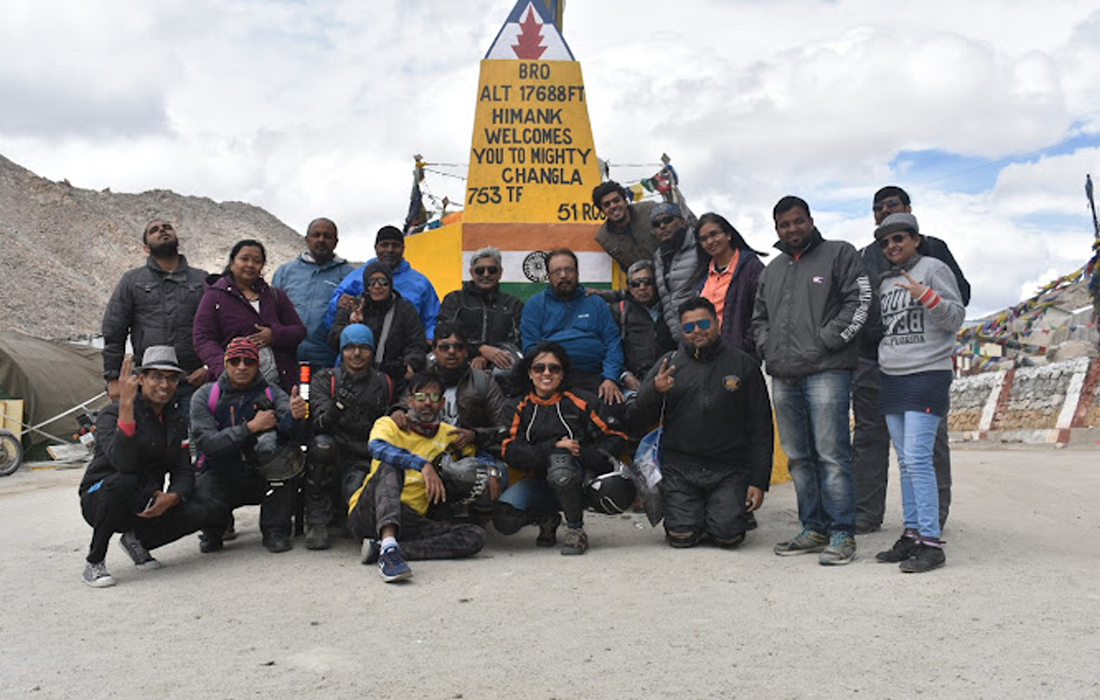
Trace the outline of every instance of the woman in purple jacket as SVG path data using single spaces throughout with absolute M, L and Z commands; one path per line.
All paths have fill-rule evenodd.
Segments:
M 207 287 L 194 318 L 193 333 L 195 350 L 209 369 L 207 381 L 215 381 L 222 372 L 225 348 L 234 337 L 250 337 L 260 347 L 260 373 L 269 383 L 276 384 L 288 392 L 298 383 L 297 348 L 307 332 L 292 303 L 282 290 L 270 286 L 260 277 L 266 258 L 265 248 L 259 241 L 248 239 L 238 242 L 232 249 L 227 266 L 221 275 L 209 275 L 206 280 Z
M 715 213 L 707 213 L 699 218 L 696 227 L 697 253 L 699 258 L 694 286 L 698 295 L 707 298 L 715 307 L 719 321 L 721 336 L 726 345 L 754 354 L 754 342 L 748 328 L 752 318 L 759 276 L 764 267 L 760 257 L 768 254 L 753 250 L 727 219 Z

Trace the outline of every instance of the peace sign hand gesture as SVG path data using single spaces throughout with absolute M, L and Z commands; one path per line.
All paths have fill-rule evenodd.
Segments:
M 918 282 L 911 277 L 906 271 L 902 270 L 902 274 L 908 282 L 897 282 L 896 286 L 906 289 L 914 299 L 920 299 L 929 289 L 929 287 Z
M 674 373 L 676 368 L 675 365 L 670 365 L 668 356 L 662 362 L 660 369 L 654 379 L 654 386 L 657 392 L 662 393 L 666 393 L 671 390 L 675 383 Z

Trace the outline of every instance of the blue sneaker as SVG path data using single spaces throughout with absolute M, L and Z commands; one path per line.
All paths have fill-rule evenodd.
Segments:
M 391 547 L 382 551 L 378 558 L 380 573 L 385 582 L 395 582 L 412 578 L 413 572 L 405 561 L 398 547 Z

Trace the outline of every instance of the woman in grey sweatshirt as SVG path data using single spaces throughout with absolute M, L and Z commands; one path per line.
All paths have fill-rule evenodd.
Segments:
M 907 212 L 889 215 L 875 231 L 875 238 L 893 267 L 880 277 L 879 293 L 884 334 L 879 346 L 879 364 L 881 371 L 880 406 L 899 460 L 905 531 L 892 548 L 875 556 L 880 562 L 899 563 L 902 572 L 919 573 L 941 567 L 945 562 L 939 519 L 938 488 L 932 461 L 934 439 L 940 420 L 946 419 L 953 370 L 952 359 L 956 334 L 966 314 L 953 272 L 945 263 L 916 252 L 921 239 L 917 219 Z

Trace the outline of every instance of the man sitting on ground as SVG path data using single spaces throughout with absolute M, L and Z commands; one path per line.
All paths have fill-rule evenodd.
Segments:
M 443 523 L 425 517 L 430 504 L 446 502 L 446 490 L 433 462 L 446 451 L 455 449 L 456 427 L 440 420 L 444 399 L 442 381 L 432 372 L 419 372 L 410 379 L 407 400 L 407 429 L 402 430 L 390 416 L 379 419 L 370 433 L 369 449 L 374 457 L 371 471 L 349 502 L 348 526 L 353 535 L 363 539 L 361 558 L 363 564 L 378 563 L 383 581 L 390 582 L 403 580 L 413 576 L 406 560 L 458 558 L 476 554 L 484 545 L 484 531 L 476 525 Z M 475 452 L 471 445 L 462 450 L 464 456 Z

